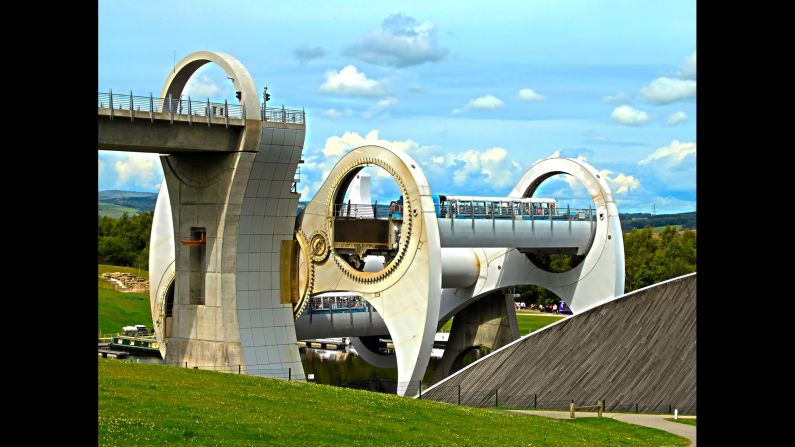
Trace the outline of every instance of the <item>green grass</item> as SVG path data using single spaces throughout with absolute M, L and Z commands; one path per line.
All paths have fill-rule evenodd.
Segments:
M 564 316 L 548 316 L 530 315 L 517 313 L 517 321 L 519 328 L 520 337 L 526 335 L 548 325 L 565 318 Z
M 522 336 L 526 335 L 543 327 L 553 323 L 566 317 L 562 316 L 546 316 L 532 315 L 517 313 L 517 321 L 519 328 L 519 335 Z M 453 317 L 439 329 L 439 332 L 450 332 L 451 330 Z
M 208 445 L 440 445 L 602 446 L 686 446 L 687 440 L 663 431 L 624 423 L 606 418 L 586 418 L 569 421 L 525 415 L 502 414 L 486 410 L 405 398 L 384 394 L 313 384 L 114 360 L 98 359 L 98 445 L 161 445 L 166 443 Z
M 98 288 L 98 331 L 103 334 L 114 334 L 121 331 L 123 326 L 128 325 L 142 324 L 147 326 L 148 330 L 152 328 L 152 322 L 149 298 L 148 294 L 125 293 L 117 292 L 113 290 Z
M 137 214 L 141 213 L 141 211 L 133 208 L 123 206 L 105 202 L 98 202 L 98 216 L 105 216 L 113 218 L 120 218 L 126 212 L 130 217 Z
M 688 425 L 697 426 L 695 418 L 681 418 L 677 419 L 671 418 L 666 418 L 665 420 L 684 424 Z
M 98 278 L 98 331 L 103 334 L 114 334 L 121 331 L 123 326 L 128 325 L 142 324 L 152 329 L 152 320 L 148 294 L 122 293 L 114 291 L 110 282 Z M 128 267 L 98 264 L 98 275 L 108 272 L 123 272 L 130 273 L 148 280 L 148 271 L 138 269 L 134 267 Z

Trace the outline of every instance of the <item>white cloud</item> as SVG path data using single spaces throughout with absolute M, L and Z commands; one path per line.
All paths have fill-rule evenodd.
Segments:
M 359 72 L 357 68 L 353 65 L 348 65 L 338 72 L 335 70 L 330 70 L 325 73 L 325 81 L 320 87 L 321 92 L 360 96 L 379 96 L 385 94 L 387 90 L 387 82 L 368 79 L 364 73 Z
M 184 90 L 184 94 L 192 97 L 193 99 L 198 98 L 210 98 L 220 96 L 226 96 L 223 89 L 215 82 L 206 75 L 199 75 L 201 76 L 192 77 L 188 82 Z
M 389 97 L 380 100 L 366 111 L 362 113 L 362 117 L 369 118 L 376 113 L 399 103 L 398 99 L 394 97 Z
M 529 102 L 540 101 L 544 99 L 544 97 L 533 90 L 529 88 L 524 88 L 519 91 L 517 97 L 520 100 Z
M 388 97 L 377 102 L 374 107 L 377 109 L 383 109 L 399 103 L 399 99 L 392 97 Z
M 410 139 L 399 141 L 392 141 L 379 138 L 379 129 L 374 129 L 363 136 L 356 132 L 347 131 L 341 136 L 334 136 L 327 138 L 324 147 L 321 152 L 327 157 L 331 157 L 338 156 L 351 149 L 365 145 L 374 145 L 388 147 L 398 149 L 408 153 L 411 153 L 422 147 L 418 143 Z
M 649 85 L 642 88 L 641 92 L 647 101 L 656 104 L 666 104 L 680 100 L 686 99 L 696 95 L 696 81 L 671 78 L 667 77 L 661 77 L 652 81 Z
M 607 96 L 603 97 L 603 101 L 609 103 L 618 103 L 625 104 L 631 102 L 631 98 L 621 91 L 619 93 L 613 96 Z
M 667 146 L 658 149 L 653 153 L 638 163 L 641 165 L 646 165 L 655 162 L 661 162 L 669 167 L 680 164 L 685 158 L 691 156 L 694 158 L 696 157 L 697 149 L 695 142 L 681 142 L 677 140 L 674 140 Z
M 322 115 L 332 118 L 338 118 L 342 116 L 342 113 L 333 108 L 332 108 L 322 112 Z
M 560 150 L 556 150 L 548 156 L 540 159 L 535 160 L 531 165 L 534 165 L 539 162 L 545 159 L 552 158 L 559 158 L 561 153 Z
M 505 187 L 515 183 L 521 171 L 521 166 L 507 157 L 507 150 L 500 147 L 493 147 L 482 152 L 477 150 L 468 150 L 463 152 L 447 154 L 445 166 L 454 170 L 452 174 L 453 183 L 458 186 L 469 184 L 474 180 L 482 182 L 495 187 Z M 479 174 L 480 178 L 472 179 Z
M 400 14 L 395 14 L 386 18 L 382 23 L 381 29 L 369 31 L 355 43 L 344 50 L 343 54 L 347 56 L 353 56 L 363 61 L 383 66 L 396 67 L 403 67 L 441 60 L 448 54 L 448 49 L 440 46 L 436 39 L 436 26 L 430 21 L 419 22 L 413 18 Z
M 454 109 L 451 113 L 460 113 L 460 112 L 472 109 L 481 110 L 495 110 L 500 108 L 503 106 L 503 102 L 498 98 L 488 93 L 487 95 L 471 100 L 461 109 Z
M 667 117 L 667 122 L 669 125 L 673 125 L 686 121 L 688 116 L 685 112 L 681 111 L 677 111 L 672 113 Z
M 624 194 L 631 190 L 639 189 L 640 185 L 640 181 L 633 176 L 620 173 L 614 177 L 610 177 L 613 171 L 607 170 L 600 170 L 599 172 L 600 176 L 604 179 L 616 194 Z
M 400 150 L 410 154 L 424 167 L 424 163 L 419 160 L 425 160 L 432 148 L 420 144 L 411 139 L 401 140 L 389 140 L 380 138 L 379 129 L 374 129 L 364 135 L 348 131 L 339 136 L 332 136 L 327 138 L 322 149 L 307 150 L 304 157 L 305 162 L 302 166 L 302 179 L 306 193 L 302 191 L 302 200 L 309 200 L 321 185 L 340 158 L 352 149 L 366 145 L 375 145 Z M 387 179 L 391 178 L 387 172 L 379 169 L 372 178 L 372 189 L 375 194 L 382 178 Z
M 163 176 L 161 165 L 158 154 L 114 152 L 100 151 L 98 161 L 98 176 L 100 189 L 124 189 L 157 191 Z
M 696 50 L 691 55 L 685 58 L 681 67 L 680 76 L 686 79 L 696 79 Z
M 632 126 L 643 124 L 649 120 L 649 116 L 647 112 L 639 110 L 627 105 L 622 105 L 613 110 L 611 116 L 613 120 L 622 124 Z
M 315 59 L 322 57 L 326 54 L 322 47 L 310 47 L 307 45 L 301 45 L 293 50 L 294 55 L 297 60 L 302 64 Z

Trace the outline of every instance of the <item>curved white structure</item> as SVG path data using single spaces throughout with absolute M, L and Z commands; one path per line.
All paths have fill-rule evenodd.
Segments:
M 260 120 L 260 108 L 253 80 L 238 60 L 226 54 L 201 51 L 185 57 L 167 79 L 161 96 L 178 98 L 191 75 L 201 66 L 212 61 L 222 67 L 241 93 L 246 119 L 235 150 L 218 153 L 188 151 L 161 157 L 165 175 L 156 206 L 150 245 L 150 301 L 156 335 L 167 363 L 303 380 L 304 374 L 297 348 L 296 329 L 303 334 L 365 337 L 352 341 L 362 357 L 379 367 L 398 367 L 399 394 L 414 394 L 425 372 L 438 326 L 458 313 L 450 341 L 460 347 L 472 346 L 471 325 L 478 324 L 473 312 L 485 312 L 500 322 L 489 336 L 494 347 L 518 336 L 512 300 L 494 294 L 514 285 L 535 284 L 548 288 L 566 301 L 574 312 L 603 303 L 623 294 L 624 270 L 623 240 L 617 210 L 611 191 L 596 169 L 581 160 L 548 158 L 530 167 L 506 200 L 532 196 L 543 180 L 561 173 L 572 175 L 585 185 L 596 205 L 593 222 L 501 220 L 438 218 L 429 184 L 416 160 L 402 151 L 376 146 L 358 147 L 342 157 L 301 215 L 295 216 L 299 194 L 293 192 L 293 177 L 303 149 L 305 125 Z M 380 166 L 394 178 L 403 197 L 402 217 L 375 220 L 373 214 L 344 212 L 346 191 L 351 204 L 369 204 L 369 177 L 362 175 L 351 189 L 352 182 L 366 166 Z M 353 292 L 368 301 L 376 312 L 349 315 L 344 325 L 330 317 L 302 318 L 309 297 L 328 292 Z M 534 266 L 527 254 L 557 250 L 585 256 L 575 268 L 563 273 L 551 273 Z M 396 354 L 386 357 L 374 352 L 373 340 L 380 336 L 392 338 Z M 443 359 L 447 369 L 455 361 Z

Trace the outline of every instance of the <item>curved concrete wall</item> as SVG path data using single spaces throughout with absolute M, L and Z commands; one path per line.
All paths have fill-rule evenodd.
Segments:
M 290 367 L 292 379 L 304 380 L 304 373 L 297 345 L 292 305 L 280 303 L 279 264 L 281 240 L 293 240 L 297 206 L 300 194 L 291 192 L 291 187 L 304 144 L 305 130 L 304 126 L 293 126 L 285 125 L 284 128 L 263 127 L 259 150 L 254 158 L 251 174 L 248 178 L 241 210 L 236 254 L 237 278 L 236 285 L 237 309 L 240 337 L 246 369 L 249 374 L 277 377 L 285 377 L 286 369 Z
M 567 409 L 572 398 L 579 404 L 593 404 L 599 399 L 605 399 L 607 411 L 633 411 L 636 403 L 640 412 L 667 412 L 670 405 L 686 414 L 696 414 L 696 274 L 693 273 L 621 296 L 607 303 L 594 307 L 528 335 L 472 364 L 423 392 L 422 398 L 452 403 L 458 403 L 458 388 L 460 384 L 463 403 L 475 406 L 493 406 L 495 402 L 495 389 L 499 389 L 499 404 L 503 406 L 533 407 L 535 397 L 541 407 Z

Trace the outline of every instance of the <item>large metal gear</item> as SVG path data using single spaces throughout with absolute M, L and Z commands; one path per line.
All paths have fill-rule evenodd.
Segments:
M 331 242 L 331 250 L 335 264 L 348 277 L 358 282 L 365 283 L 374 283 L 382 280 L 389 276 L 398 266 L 405 256 L 412 236 L 412 228 L 414 224 L 414 219 L 419 215 L 418 211 L 412 204 L 412 198 L 409 194 L 404 181 L 393 167 L 378 158 L 372 157 L 364 157 L 353 161 L 344 167 L 335 178 L 329 191 L 327 200 L 329 217 L 334 215 L 334 200 L 341 185 L 354 169 L 374 164 L 388 172 L 399 186 L 403 198 L 404 208 L 402 229 L 396 255 L 380 272 L 362 272 L 352 267 L 333 250 L 333 238 Z M 328 234 L 333 234 L 333 228 L 327 228 Z
M 299 245 L 299 269 L 305 269 L 305 283 L 303 287 L 299 287 L 299 298 L 293 307 L 294 319 L 298 319 L 306 307 L 309 298 L 313 290 L 314 285 L 315 271 L 314 263 L 308 260 L 313 259 L 310 245 L 303 231 L 299 230 L 295 232 Z M 301 265 L 300 258 L 302 257 L 306 265 Z M 328 249 L 326 249 L 326 256 L 328 253 Z
M 328 234 L 323 230 L 316 230 L 309 240 L 309 247 L 312 261 L 316 263 L 323 262 L 328 256 L 330 251 Z

